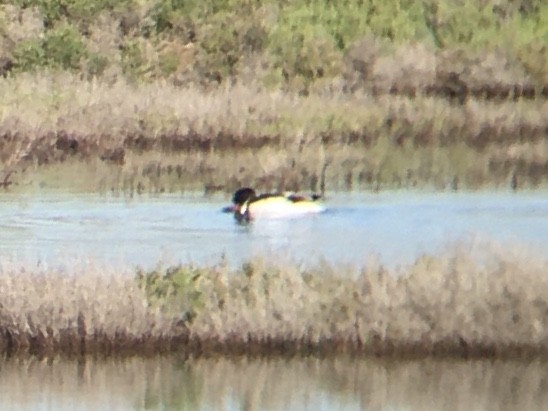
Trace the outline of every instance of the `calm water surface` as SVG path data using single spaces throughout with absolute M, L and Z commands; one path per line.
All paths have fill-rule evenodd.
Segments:
M 274 256 L 309 262 L 324 258 L 331 262 L 361 264 L 375 254 L 386 264 L 402 264 L 412 262 L 421 252 L 436 253 L 452 242 L 478 237 L 525 247 L 544 253 L 548 250 L 548 193 L 507 193 L 423 194 L 397 193 L 334 195 L 325 202 L 329 211 L 320 215 L 288 220 L 259 221 L 247 226 L 237 225 L 232 217 L 219 211 L 228 202 L 223 198 L 210 199 L 199 196 L 165 196 L 154 198 L 127 199 L 114 197 L 63 195 L 36 195 L 18 196 L 0 193 L 0 258 L 31 263 L 39 261 L 54 264 L 64 261 L 83 258 L 112 265 L 155 267 L 158 263 L 171 264 L 182 262 L 217 263 L 223 258 L 235 264 L 255 256 Z
M 262 221 L 246 226 L 237 225 L 231 216 L 219 212 L 227 200 L 197 196 L 168 196 L 132 199 L 112 197 L 64 195 L 13 195 L 0 192 L 0 261 L 35 264 L 39 262 L 55 265 L 84 260 L 129 268 L 136 265 L 151 267 L 181 262 L 218 263 L 223 257 L 235 265 L 254 256 L 273 256 L 313 263 L 321 257 L 331 262 L 363 263 L 373 254 L 387 264 L 411 263 L 421 252 L 437 253 L 450 243 L 476 237 L 528 248 L 548 256 L 548 195 L 544 193 L 417 194 L 403 193 L 362 194 L 332 196 L 326 203 L 329 210 L 322 215 L 290 220 Z M 172 410 L 359 410 L 491 410 L 544 410 L 548 401 L 548 365 L 546 361 L 512 362 L 488 361 L 424 361 L 396 362 L 365 359 L 205 359 L 185 361 L 171 357 L 116 360 L 76 360 L 0 359 L 0 410 Z
M 142 359 L 68 361 L 59 359 L 47 361 L 35 359 L 19 360 L 0 360 L 0 409 L 6 410 L 295 410 L 545 410 L 548 403 L 548 366 L 537 360 L 526 362 L 498 361 L 447 361 L 435 360 L 411 361 L 386 361 L 348 358 L 320 359 L 207 359 L 184 361 L 171 357 Z

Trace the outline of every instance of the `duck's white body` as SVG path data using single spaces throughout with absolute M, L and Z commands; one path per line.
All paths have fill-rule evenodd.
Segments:
M 248 212 L 250 220 L 267 219 L 288 218 L 301 216 L 303 215 L 320 213 L 325 211 L 325 207 L 320 203 L 316 201 L 303 200 L 301 201 L 293 201 L 287 197 L 283 196 L 273 196 L 253 202 L 244 206 L 242 213 Z

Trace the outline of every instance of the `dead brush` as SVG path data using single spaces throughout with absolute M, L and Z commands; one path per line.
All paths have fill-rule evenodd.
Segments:
M 443 99 L 421 96 L 414 98 L 398 96 L 383 96 L 375 98 L 365 92 L 346 95 L 338 93 L 314 94 L 304 97 L 288 92 L 243 85 L 220 87 L 207 92 L 194 86 L 176 88 L 162 81 L 136 86 L 124 80 L 109 82 L 102 80 L 84 81 L 74 74 L 53 73 L 21 74 L 15 78 L 0 79 L 3 98 L 0 104 L 0 135 L 17 134 L 21 137 L 33 141 L 44 139 L 43 146 L 54 146 L 60 135 L 71 136 L 77 141 L 92 139 L 98 144 L 95 151 L 120 147 L 140 151 L 159 150 L 173 152 L 204 148 L 205 153 L 211 150 L 255 149 L 268 145 L 273 148 L 284 149 L 321 141 L 325 144 L 342 145 L 364 144 L 367 148 L 381 139 L 395 140 L 397 146 L 408 142 L 418 145 L 446 146 L 462 141 L 476 148 L 484 148 L 491 143 L 533 142 L 545 140 L 546 110 L 542 100 L 495 103 L 481 100 L 471 100 L 463 107 L 451 104 Z M 8 144 L 2 151 L 11 148 Z
M 193 295 L 196 301 L 186 322 L 192 349 L 200 353 L 213 351 L 242 353 L 259 352 L 362 352 L 372 354 L 415 355 L 484 356 L 526 355 L 534 353 L 547 353 L 548 283 L 545 279 L 548 264 L 544 258 L 534 258 L 483 245 L 474 245 L 469 248 L 460 247 L 444 255 L 421 257 L 412 265 L 393 273 L 375 262 L 359 270 L 325 265 L 307 269 L 295 264 L 272 264 L 256 259 L 235 272 L 222 266 L 202 269 L 178 268 L 178 275 L 183 278 L 192 276 L 192 281 L 186 280 L 184 294 L 174 292 L 167 298 L 155 302 L 165 309 L 179 303 L 180 295 Z M 149 283 L 146 288 L 149 293 L 172 282 L 170 277 L 156 276 L 156 283 Z
M 143 294 L 131 277 L 106 272 L 92 265 L 83 270 L 75 267 L 74 271 L 45 269 L 12 268 L 4 266 L 0 268 L 0 351 L 11 354 L 25 354 L 30 353 L 43 354 L 60 352 L 66 354 L 129 352 L 135 351 L 142 352 L 162 350 L 161 344 L 167 336 L 173 340 L 174 330 L 159 313 L 149 308 Z
M 109 82 L 102 80 L 84 81 L 75 75 L 51 72 L 20 75 L 0 80 L 3 97 L 0 108 L 0 169 L 28 170 L 28 177 L 18 174 L 19 184 L 46 178 L 52 166 L 67 165 L 66 173 L 72 175 L 71 167 L 76 163 L 82 170 L 104 181 L 103 188 L 141 192 L 198 190 L 214 186 L 229 191 L 240 185 L 253 185 L 282 190 L 316 189 L 322 165 L 329 159 L 331 165 L 327 177 L 327 188 L 338 189 L 430 186 L 441 189 L 454 188 L 509 187 L 513 178 L 516 188 L 538 188 L 547 184 L 546 135 L 546 108 L 542 100 L 492 101 L 468 99 L 465 104 L 455 105 L 444 99 L 419 95 L 414 98 L 392 95 L 373 97 L 369 94 L 313 93 L 306 97 L 291 93 L 239 84 L 205 91 L 194 86 L 176 87 L 162 81 L 136 86 L 124 80 Z M 160 168 L 160 175 L 152 178 L 147 171 L 152 163 Z M 96 183 L 78 190 L 101 191 Z M 58 182 L 63 170 L 43 183 Z M 109 179 L 118 175 L 129 184 Z
M 544 257 L 515 252 L 509 247 L 472 244 L 458 247 L 444 254 L 420 257 L 414 264 L 392 271 L 373 261 L 360 269 L 322 264 L 310 268 L 294 263 L 271 263 L 257 258 L 235 270 L 222 265 L 207 267 L 183 266 L 149 272 L 139 272 L 134 279 L 129 275 L 107 275 L 92 266 L 73 271 L 63 270 L 2 268 L 0 275 L 0 350 L 7 353 L 150 353 L 176 350 L 187 354 L 324 354 L 347 353 L 400 356 L 505 357 L 548 355 L 548 263 Z

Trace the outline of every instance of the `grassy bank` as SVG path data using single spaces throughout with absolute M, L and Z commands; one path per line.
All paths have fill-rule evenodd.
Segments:
M 72 354 L 145 353 L 177 351 L 190 355 L 225 354 L 332 354 L 346 352 L 370 355 L 414 356 L 437 355 L 453 357 L 510 357 L 548 354 L 548 301 L 547 263 L 544 257 L 519 254 L 508 248 L 462 246 L 445 255 L 421 257 L 413 264 L 392 272 L 373 262 L 360 269 L 322 265 L 311 268 L 289 263 L 270 264 L 257 260 L 244 264 L 240 269 L 232 270 L 222 265 L 207 267 L 183 266 L 149 272 L 138 272 L 136 276 L 108 275 L 91 266 L 86 266 L 77 272 L 3 267 L 0 277 L 0 350 L 9 354 L 37 354 L 60 353 Z
M 318 190 L 324 169 L 328 189 L 375 189 L 426 186 L 442 189 L 494 187 L 505 188 L 544 188 L 548 182 L 548 116 L 545 100 L 492 101 L 469 99 L 465 104 L 455 104 L 443 98 L 431 96 L 412 97 L 397 95 L 373 96 L 367 93 L 344 94 L 335 92 L 315 93 L 307 96 L 246 86 L 234 86 L 207 91 L 195 87 L 175 88 L 163 82 L 135 86 L 127 82 L 83 81 L 76 76 L 65 74 L 22 74 L 14 78 L 0 79 L 3 98 L 0 104 L 0 158 L 5 172 L 18 171 L 9 180 L 20 185 L 59 184 L 91 191 L 153 192 L 195 190 L 220 190 L 229 192 L 242 185 L 253 185 L 265 190 Z

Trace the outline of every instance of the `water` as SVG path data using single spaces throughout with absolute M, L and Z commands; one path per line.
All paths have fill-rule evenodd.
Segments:
M 181 262 L 218 263 L 223 257 L 235 265 L 258 254 L 313 263 L 320 258 L 333 262 L 361 264 L 374 254 L 388 265 L 410 263 L 422 252 L 437 253 L 452 242 L 478 237 L 523 247 L 547 256 L 548 247 L 548 195 L 541 193 L 420 194 L 400 193 L 334 195 L 327 201 L 328 211 L 321 215 L 289 220 L 262 221 L 246 226 L 237 225 L 232 217 L 219 211 L 227 202 L 220 198 L 168 196 L 132 199 L 84 195 L 11 195 L 3 192 L 0 196 L 0 261 L 35 264 L 39 262 L 55 265 L 83 261 L 130 268 L 136 265 L 151 267 Z M 338 357 L 333 359 L 277 359 L 225 358 L 184 360 L 172 357 L 117 359 L 0 359 L 0 410 L 85 410 L 98 409 L 121 410 L 162 409 L 245 410 L 378 410 L 438 410 L 543 409 L 548 402 L 548 362 L 539 359 L 531 361 L 467 361 L 451 360 L 397 361 Z
M 467 361 L 445 360 L 397 361 L 370 359 L 335 358 L 271 359 L 201 359 L 184 361 L 173 357 L 98 360 L 90 359 L 80 361 L 27 359 L 0 360 L 0 409 L 5 410 L 196 410 L 448 410 L 543 410 L 548 402 L 548 366 L 539 360 L 518 362 L 512 361 L 473 360 Z
M 326 203 L 328 210 L 325 214 L 286 220 L 259 221 L 247 226 L 238 225 L 231 216 L 219 211 L 228 201 L 218 198 L 210 199 L 199 196 L 166 196 L 130 200 L 118 197 L 61 195 L 0 195 L 0 258 L 33 264 L 39 261 L 54 265 L 66 261 L 90 259 L 96 263 L 118 266 L 151 268 L 160 263 L 164 265 L 189 262 L 200 264 L 218 263 L 223 258 L 235 265 L 255 256 L 265 256 L 313 263 L 319 259 L 360 265 L 374 254 L 388 265 L 409 264 L 421 253 L 437 253 L 451 243 L 477 237 L 524 247 L 544 255 L 548 248 L 548 195 L 544 193 L 454 193 L 428 194 L 395 192 L 379 194 L 359 194 L 332 196 Z

